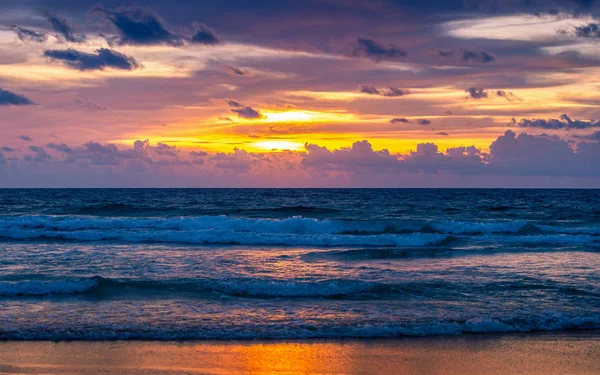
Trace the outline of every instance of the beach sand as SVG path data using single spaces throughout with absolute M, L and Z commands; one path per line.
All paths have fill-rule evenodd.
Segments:
M 279 374 L 522 374 L 600 374 L 600 334 L 563 334 L 493 335 L 478 335 L 455 337 L 406 338 L 390 340 L 285 341 L 183 342 L 128 341 L 96 342 L 0 342 L 0 373 L 68 374 Z

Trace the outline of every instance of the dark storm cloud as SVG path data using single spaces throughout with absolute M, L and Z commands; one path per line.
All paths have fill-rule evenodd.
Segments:
M 522 119 L 518 122 L 513 118 L 513 124 L 524 128 L 537 128 L 553 130 L 558 130 L 563 129 L 567 130 L 576 129 L 587 129 L 600 127 L 600 121 L 595 121 L 573 120 L 568 115 L 564 114 L 558 119 Z
M 586 38 L 600 38 L 600 24 L 596 23 L 590 23 L 584 26 L 575 27 L 575 35 L 579 37 Z
M 42 43 L 46 41 L 47 37 L 45 33 L 39 32 L 14 25 L 10 27 L 14 30 L 20 40 L 25 42 L 28 41 Z
M 409 55 L 394 44 L 385 45 L 370 39 L 358 37 L 351 53 L 352 56 L 366 58 L 376 61 L 387 60 L 402 57 Z
M 101 48 L 92 53 L 87 53 L 73 49 L 61 50 L 48 50 L 44 51 L 44 56 L 52 59 L 61 61 L 70 68 L 83 71 L 88 70 L 103 70 L 106 68 L 110 68 L 124 70 L 131 70 L 139 68 L 141 66 L 134 58 L 113 50 Z
M 232 112 L 236 113 L 239 117 L 247 119 L 259 119 L 264 117 L 259 110 L 252 109 L 249 105 L 244 107 L 231 109 Z
M 483 51 L 472 51 L 466 50 L 462 52 L 462 60 L 467 62 L 472 61 L 479 62 L 483 64 L 495 61 L 495 57 L 487 52 Z
M 13 105 L 18 106 L 31 105 L 35 104 L 34 102 L 22 95 L 11 92 L 11 91 L 0 88 L 0 106 L 6 106 Z
M 106 38 L 111 43 L 121 45 L 152 45 L 163 44 L 175 46 L 182 46 L 187 42 L 195 44 L 213 45 L 221 43 L 213 31 L 203 24 L 195 23 L 193 36 L 189 37 L 172 31 L 168 26 L 161 16 L 152 9 L 134 6 L 130 7 L 120 7 L 113 11 L 107 9 L 102 6 L 96 6 L 89 11 L 93 14 L 100 14 L 110 21 L 117 31 L 119 36 L 115 38 Z
M 358 92 L 365 93 L 371 95 L 378 95 L 388 97 L 396 97 L 403 96 L 409 93 L 409 91 L 391 87 L 387 88 L 389 89 L 380 90 L 373 86 L 367 85 L 359 85 Z
M 410 123 L 410 121 L 408 119 L 404 118 L 394 118 L 390 120 L 390 123 L 394 124 L 399 123 Z
M 76 43 L 82 43 L 86 41 L 85 35 L 81 34 L 75 32 L 71 26 L 67 23 L 66 19 L 57 15 L 47 14 L 47 19 L 50 23 L 54 31 L 58 33 L 57 35 L 65 40 L 69 42 Z
M 488 92 L 486 91 L 482 88 L 471 87 L 465 90 L 465 92 L 467 92 L 471 98 L 476 99 L 488 98 Z

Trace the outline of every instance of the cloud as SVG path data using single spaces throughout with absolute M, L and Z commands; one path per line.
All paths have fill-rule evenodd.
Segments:
M 190 37 L 172 31 L 167 25 L 160 15 L 151 9 L 137 6 L 125 7 L 120 7 L 113 11 L 107 9 L 102 6 L 96 6 L 90 10 L 90 13 L 100 14 L 110 21 L 117 31 L 119 35 L 116 37 L 106 39 L 112 44 L 125 45 L 169 45 L 179 47 L 188 43 L 210 45 L 220 44 L 220 42 L 212 30 L 205 25 L 195 22 L 193 26 L 194 30 Z
M 489 146 L 489 153 L 473 146 L 452 147 L 443 151 L 433 142 L 418 143 L 413 151 L 401 154 L 393 154 L 387 150 L 375 150 L 368 140 L 355 141 L 350 147 L 332 149 L 314 144 L 306 144 L 303 152 L 288 151 L 258 154 L 239 149 L 228 152 L 208 153 L 198 149 L 185 154 L 175 147 L 160 143 L 153 145 L 147 140 L 138 140 L 128 147 L 91 142 L 75 147 L 64 144 L 48 144 L 46 148 L 39 146 L 28 146 L 28 154 L 4 159 L 4 163 L 10 161 L 16 174 L 0 181 L 6 183 L 16 177 L 21 179 L 26 176 L 39 185 L 44 185 L 44 176 L 61 176 L 61 181 L 76 182 L 79 176 L 85 175 L 84 186 L 94 186 L 108 180 L 114 182 L 114 186 L 153 186 L 158 181 L 168 180 L 168 186 L 268 186 L 293 179 L 291 186 L 361 186 L 383 187 L 388 186 L 456 186 L 456 182 L 465 181 L 461 186 L 490 186 L 490 180 L 504 186 L 520 186 L 538 176 L 547 177 L 560 184 L 554 177 L 584 179 L 579 181 L 593 181 L 600 187 L 600 170 L 593 161 L 600 157 L 600 142 L 590 139 L 576 144 L 556 136 L 520 134 L 508 130 Z M 35 169 L 26 169 L 32 164 L 39 164 Z M 0 152 L 9 152 L 1 148 Z
M 101 111 L 105 111 L 109 109 L 106 106 L 98 104 L 94 102 L 80 99 L 76 99 L 75 98 L 74 103 L 82 107 L 94 110 Z
M 596 128 L 600 127 L 600 121 L 573 120 L 566 114 L 562 114 L 559 119 L 521 119 L 518 123 L 514 118 L 511 122 L 515 125 L 524 128 L 537 128 L 555 130 L 566 129 L 564 130 L 579 129 L 583 129 Z
M 596 23 L 589 23 L 588 25 L 575 27 L 575 34 L 577 37 L 586 38 L 591 38 L 593 39 L 600 38 L 600 24 Z
M 600 141 L 600 131 L 596 131 L 590 134 L 581 136 L 582 135 L 576 135 L 575 138 L 585 140 Z
M 30 142 L 28 141 L 32 141 L 34 140 L 30 137 L 26 135 L 21 135 L 16 138 L 23 140 L 24 141 Z
M 154 150 L 153 151 L 159 155 L 174 157 L 178 156 L 180 152 L 178 148 L 174 146 L 170 146 L 164 143 L 158 142 L 156 147 L 152 149 Z
M 221 43 L 219 39 L 216 36 L 213 30 L 212 30 L 205 25 L 196 22 L 195 26 L 195 30 L 191 38 L 190 37 L 190 42 L 194 44 L 213 45 L 217 45 Z
M 530 135 L 525 133 L 517 134 L 509 130 L 490 145 L 491 159 L 489 165 L 492 172 L 500 174 L 521 175 L 556 176 L 568 176 L 599 177 L 600 171 L 592 161 L 600 156 L 600 142 L 583 142 L 578 145 L 577 149 L 573 149 L 569 142 L 556 136 L 542 135 Z
M 228 73 L 233 75 L 237 75 L 244 76 L 245 74 L 245 72 L 241 69 L 237 67 L 227 65 L 222 68 Z
M 11 91 L 0 88 L 0 106 L 7 106 L 11 105 L 18 106 L 32 105 L 36 104 L 26 97 L 22 95 L 11 92 Z
M 111 11 L 101 6 L 93 7 L 90 13 L 98 13 L 103 15 L 112 23 L 119 33 L 117 44 L 122 45 L 145 45 L 166 44 L 176 46 L 180 46 L 184 44 L 184 38 L 170 31 L 161 17 L 151 9 L 139 7 L 119 7 L 115 11 Z
M 496 96 L 504 98 L 508 101 L 518 100 L 520 101 L 524 100 L 515 95 L 514 93 L 502 90 L 498 90 L 495 92 Z
M 50 23 L 54 31 L 58 33 L 58 37 L 62 38 L 68 42 L 77 43 L 82 43 L 86 41 L 86 37 L 82 34 L 76 33 L 73 29 L 67 22 L 64 18 L 57 15 L 48 14 L 47 19 Z
M 247 106 L 235 100 L 231 99 L 226 99 L 226 103 L 231 107 L 233 107 L 230 111 L 236 113 L 238 117 L 248 119 L 259 119 L 264 118 L 260 110 L 256 110 L 249 106 Z M 221 117 L 218 119 L 225 121 L 230 121 L 232 120 L 226 117 Z
M 244 107 L 244 105 L 237 101 L 232 99 L 227 99 L 226 102 L 229 106 L 237 108 Z
M 380 95 L 380 91 L 373 86 L 365 85 L 359 85 L 358 91 L 362 93 L 364 93 L 372 95 Z
M 464 50 L 462 54 L 462 60 L 467 62 L 472 61 L 479 62 L 483 64 L 495 61 L 495 57 L 487 52 L 483 51 L 474 51 Z
M 37 32 L 33 30 L 24 28 L 14 25 L 10 27 L 14 30 L 20 40 L 24 42 L 34 42 L 41 43 L 46 42 L 47 38 L 46 34 L 41 32 Z
M 471 87 L 465 90 L 465 92 L 467 92 L 471 98 L 476 99 L 488 98 L 488 92 L 486 91 L 482 88 Z
M 72 151 L 72 149 L 67 145 L 63 143 L 61 144 L 48 143 L 46 147 L 50 149 L 53 149 L 60 152 L 65 153 L 71 153 Z
M 264 117 L 259 110 L 254 109 L 249 106 L 244 106 L 246 107 L 230 109 L 232 110 L 231 111 L 236 113 L 238 117 L 244 118 L 247 119 L 260 119 Z
M 437 132 L 436 135 L 447 136 L 449 136 L 449 133 L 445 132 Z
M 508 91 L 502 90 L 498 90 L 490 92 L 482 88 L 471 87 L 465 90 L 471 98 L 476 99 L 481 99 L 488 98 L 492 95 L 502 98 L 506 99 L 508 101 L 519 100 L 523 100 L 518 97 L 513 93 Z
M 426 119 L 419 119 L 415 122 L 417 122 L 417 124 L 422 125 L 430 125 L 432 122 L 430 120 Z
M 352 56 L 357 57 L 367 58 L 375 61 L 379 61 L 400 58 L 409 55 L 394 44 L 384 45 L 370 39 L 358 37 L 351 53 Z
M 388 97 L 396 97 L 403 96 L 409 94 L 409 90 L 402 90 L 397 88 L 391 87 L 387 89 L 381 90 L 378 89 L 373 86 L 367 85 L 359 85 L 358 92 L 365 93 L 371 95 L 378 95 Z
M 1 148 L 0 146 L 0 151 L 5 152 L 9 152 L 9 153 L 17 151 L 16 150 L 16 149 L 8 147 L 9 146 L 2 146 Z
M 236 148 L 233 153 L 225 153 L 219 152 L 208 158 L 214 168 L 224 170 L 226 170 L 241 174 L 249 172 L 256 162 L 255 158 L 251 157 L 253 154 L 247 152 Z
M 394 118 L 390 120 L 390 123 L 394 124 L 397 123 L 410 123 L 410 120 L 409 120 L 405 118 Z
M 448 51 L 438 50 L 438 54 L 440 57 L 449 58 L 454 57 L 455 53 L 456 52 L 452 50 Z
M 393 155 L 387 150 L 375 151 L 367 140 L 355 142 L 350 148 L 343 148 L 331 151 L 327 148 L 312 144 L 305 144 L 307 154 L 302 161 L 302 165 L 307 168 L 326 169 L 336 169 L 344 171 L 369 168 L 368 169 L 372 171 L 379 171 L 398 166 L 399 161 L 397 157 Z
M 141 66 L 134 58 L 113 50 L 101 48 L 92 53 L 87 53 L 73 49 L 61 50 L 48 50 L 44 51 L 44 56 L 52 59 L 61 61 L 70 68 L 82 71 L 89 70 L 103 70 L 109 68 L 123 70 L 134 70 Z
M 29 146 L 29 148 L 27 148 L 35 154 L 31 155 L 25 155 L 24 160 L 30 162 L 42 162 L 46 160 L 47 159 L 51 159 L 52 157 L 47 153 L 43 147 L 37 146 Z

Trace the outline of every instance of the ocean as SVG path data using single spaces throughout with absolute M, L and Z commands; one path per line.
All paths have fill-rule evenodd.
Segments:
M 600 190 L 342 189 L 0 189 L 0 340 L 127 340 L 368 338 L 578 330 L 600 330 Z

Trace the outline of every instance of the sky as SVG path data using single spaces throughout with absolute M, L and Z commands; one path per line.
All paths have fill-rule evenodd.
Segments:
M 590 0 L 337 0 L 269 1 L 119 0 L 0 0 L 0 187 L 600 187 L 600 1 Z

